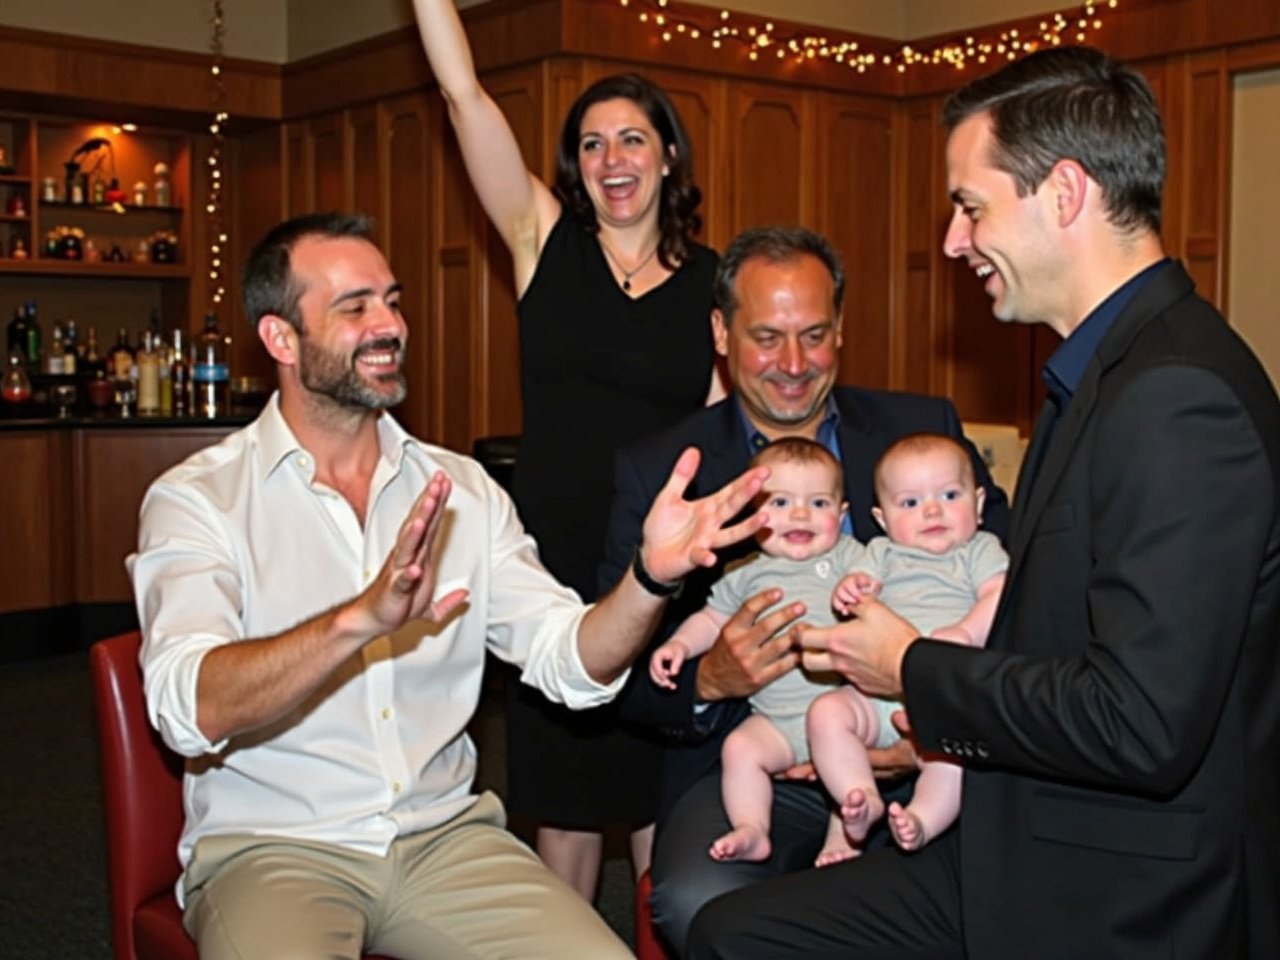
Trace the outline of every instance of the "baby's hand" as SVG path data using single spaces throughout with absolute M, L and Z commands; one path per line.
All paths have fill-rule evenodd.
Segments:
M 685 649 L 678 644 L 668 642 L 658 648 L 651 657 L 650 666 L 650 676 L 655 684 L 665 689 L 676 690 L 674 679 L 678 675 L 685 660 Z
M 853 572 L 842 578 L 833 592 L 832 605 L 840 613 L 847 616 L 851 615 L 855 606 L 865 598 L 878 596 L 882 587 L 882 582 L 864 572 Z

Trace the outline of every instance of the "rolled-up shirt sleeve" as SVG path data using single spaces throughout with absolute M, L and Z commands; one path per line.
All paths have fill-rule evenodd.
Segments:
M 583 666 L 579 652 L 579 629 L 588 609 L 574 591 L 558 583 L 541 563 L 532 537 L 523 530 L 509 496 L 492 482 L 489 500 L 489 519 L 492 545 L 488 617 L 488 647 L 502 659 L 522 666 L 521 681 L 542 691 L 548 698 L 574 709 L 590 708 L 612 700 L 624 686 L 628 671 L 606 686 L 594 681 Z
M 243 592 L 233 548 L 210 504 L 178 483 L 157 482 L 147 493 L 141 509 L 138 552 L 125 561 L 134 583 L 138 613 L 144 639 L 140 657 L 149 719 L 168 746 L 181 755 L 192 757 L 221 751 L 227 742 L 210 743 L 197 726 L 197 683 L 202 661 L 210 649 L 244 637 L 242 618 Z

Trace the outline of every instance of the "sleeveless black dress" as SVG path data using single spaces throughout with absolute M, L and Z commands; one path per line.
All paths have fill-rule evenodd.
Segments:
M 614 449 L 681 420 L 704 405 L 713 364 L 710 316 L 716 253 L 694 244 L 689 259 L 661 285 L 634 299 L 619 287 L 596 237 L 566 211 L 549 234 L 532 281 L 518 305 L 521 350 L 523 429 L 513 480 L 514 496 L 522 521 L 537 542 L 542 561 L 553 574 L 587 600 L 594 600 L 613 490 Z M 637 728 L 620 727 L 614 705 L 575 713 L 549 701 L 511 675 L 507 687 L 508 805 L 513 812 L 556 826 L 591 830 L 613 822 L 644 823 L 655 816 L 661 747 Z

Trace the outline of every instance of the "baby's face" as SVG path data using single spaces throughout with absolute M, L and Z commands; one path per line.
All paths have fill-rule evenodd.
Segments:
M 960 453 L 948 446 L 940 446 L 921 453 L 898 453 L 882 466 L 880 505 L 873 509 L 873 514 L 892 541 L 941 555 L 971 539 L 977 529 L 985 492 L 975 486 L 970 465 Z
M 758 536 L 763 553 L 799 560 L 818 555 L 830 549 L 839 537 L 841 520 L 844 510 L 835 472 L 828 464 L 819 463 L 770 462 L 770 475 L 762 490 L 760 510 L 768 519 Z

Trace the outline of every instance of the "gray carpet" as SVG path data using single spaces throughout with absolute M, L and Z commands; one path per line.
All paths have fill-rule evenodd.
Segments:
M 98 762 L 87 654 L 79 654 L 0 665 L 0 771 L 4 771 L 0 799 L 0 958 L 6 960 L 111 960 L 106 872 Z M 609 835 L 598 907 L 605 919 L 629 944 L 633 942 L 633 886 L 625 854 L 625 835 Z M 481 760 L 478 784 L 502 793 L 503 738 L 499 691 L 488 690 L 473 729 Z M 526 834 L 529 827 L 516 824 L 516 833 Z

